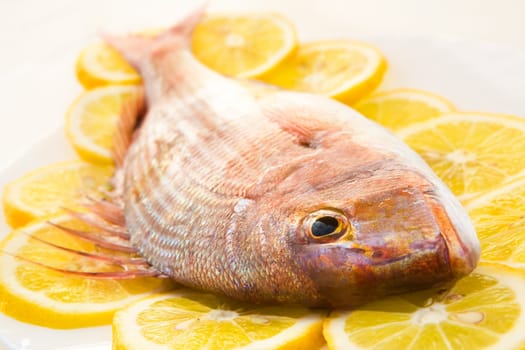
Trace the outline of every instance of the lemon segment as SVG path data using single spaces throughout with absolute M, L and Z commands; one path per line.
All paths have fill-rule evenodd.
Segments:
M 121 114 L 125 104 L 131 99 L 135 98 L 139 92 L 139 87 L 132 85 L 117 85 L 98 88 L 84 92 L 75 100 L 68 110 L 66 117 L 66 133 L 69 140 L 80 157 L 90 162 L 104 164 L 112 164 L 112 152 L 113 140 L 115 133 L 117 121 Z
M 249 78 L 256 77 L 270 70 L 292 53 L 296 46 L 296 34 L 294 26 L 282 16 L 269 13 L 261 13 L 259 14 L 224 15 L 211 15 L 205 18 L 196 26 L 192 39 L 192 49 L 194 54 L 199 60 L 212 69 L 225 75 L 243 78 Z
M 404 349 L 409 350 L 426 349 L 517 349 L 525 346 L 525 335 L 522 331 L 525 327 L 525 272 L 498 265 L 483 264 L 473 273 L 459 281 L 451 288 L 438 288 L 396 296 L 377 301 L 351 311 L 334 311 L 324 323 L 324 334 L 330 349 L 389 349 Z
M 9 183 L 5 186 L 2 199 L 6 222 L 11 226 L 16 228 L 24 225 L 35 219 L 61 212 L 63 208 L 75 209 L 80 207 L 81 198 L 87 194 L 96 195 L 108 182 L 114 171 L 113 166 L 98 166 L 78 160 L 73 160 L 49 165 L 32 171 L 24 176 Z
M 396 132 L 404 141 L 421 155 L 437 174 L 451 189 L 458 196 L 464 201 L 474 196 L 495 189 L 505 182 L 524 176 L 525 166 L 525 120 L 517 117 L 484 113 L 466 112 L 456 112 L 445 114 L 438 118 L 431 119 L 425 122 L 413 124 Z
M 352 107 L 367 117 L 394 131 L 414 123 L 424 121 L 438 117 L 447 112 L 451 112 L 456 110 L 451 102 L 440 96 L 426 91 L 413 89 L 395 89 L 374 94 L 360 101 Z
M 476 229 L 481 245 L 481 259 L 485 261 L 503 263 L 507 265 L 525 270 L 525 179 L 521 179 L 475 198 L 467 202 L 466 207 Z
M 81 52 L 76 61 L 76 73 L 78 81 L 87 89 L 91 89 L 102 86 L 120 84 L 139 84 L 141 79 L 137 72 L 131 67 L 117 51 L 105 43 L 98 42 L 87 46 Z
M 379 85 L 386 70 L 386 60 L 378 49 L 367 44 L 348 40 L 336 40 L 332 41 L 323 41 L 301 44 L 296 53 L 261 78 L 264 81 L 288 89 L 325 95 L 351 104 L 369 93 Z
M 113 348 L 121 350 L 142 349 L 308 349 L 319 349 L 324 342 L 321 332 L 323 316 L 304 308 L 282 307 L 262 307 L 252 306 L 213 295 L 189 290 L 178 290 L 172 293 L 158 295 L 139 301 L 116 313 L 113 324 Z
M 49 224 L 45 221 L 39 221 L 26 226 L 22 229 L 14 231 L 4 239 L 0 245 L 0 251 L 4 252 L 0 257 L 0 311 L 21 321 L 52 328 L 74 328 L 109 324 L 115 311 L 134 301 L 144 297 L 150 293 L 163 291 L 174 287 L 170 280 L 154 278 L 139 278 L 128 280 L 107 279 L 103 280 L 84 278 L 55 271 L 37 264 L 68 270 L 97 272 L 120 271 L 120 267 L 67 252 L 43 243 L 31 237 L 35 237 L 71 249 L 92 253 L 100 253 L 101 249 L 90 243 L 80 240 Z M 89 226 L 67 216 L 48 218 L 51 222 L 81 230 L 90 230 Z

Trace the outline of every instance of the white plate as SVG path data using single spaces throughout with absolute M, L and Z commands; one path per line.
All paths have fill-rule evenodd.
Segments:
M 370 37 L 362 38 L 374 43 L 384 51 L 391 67 L 381 88 L 404 87 L 422 88 L 441 94 L 449 99 L 462 109 L 505 113 L 525 116 L 525 53 L 492 45 L 472 42 L 411 37 Z M 5 347 L 9 349 L 70 350 L 106 350 L 111 348 L 111 327 L 103 327 L 62 331 L 48 329 L 18 322 L 0 314 L 0 348 Z M 60 128 L 43 139 L 21 158 L 0 174 L 0 186 L 32 169 L 55 161 L 72 158 L 74 155 L 67 143 Z M 0 215 L 0 238 L 6 235 L 9 230 L 3 217 Z M 59 70 L 70 71 L 71 67 L 52 67 Z M 61 101 L 65 109 L 70 101 Z M 344 36 L 338 33 L 338 37 Z

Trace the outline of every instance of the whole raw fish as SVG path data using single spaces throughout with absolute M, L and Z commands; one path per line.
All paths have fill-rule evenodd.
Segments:
M 149 265 L 128 265 L 118 278 L 161 273 L 187 286 L 257 303 L 283 303 L 337 307 L 354 306 L 385 295 L 426 287 L 460 278 L 473 270 L 479 258 L 480 246 L 471 222 L 458 201 L 416 153 L 383 128 L 342 104 L 327 98 L 304 93 L 278 92 L 257 100 L 242 85 L 203 66 L 190 54 L 189 43 L 192 31 L 202 14 L 200 10 L 157 37 L 126 36 L 106 38 L 140 73 L 143 78 L 147 113 L 132 139 L 130 133 L 135 122 L 136 110 L 130 109 L 123 117 L 118 143 L 117 162 L 121 166 L 116 177 L 117 194 L 114 203 L 98 203 L 94 207 L 98 217 L 106 219 L 106 224 L 91 218 L 94 225 L 113 235 L 106 240 L 117 250 L 137 251 Z

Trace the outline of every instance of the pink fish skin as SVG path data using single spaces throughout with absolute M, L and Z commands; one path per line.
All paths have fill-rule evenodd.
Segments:
M 416 153 L 387 131 L 347 106 L 327 98 L 304 93 L 277 92 L 257 100 L 242 85 L 207 68 L 192 56 L 189 46 L 192 31 L 203 11 L 197 11 L 172 28 L 154 38 L 134 36 L 105 36 L 106 41 L 120 52 L 141 73 L 144 83 L 147 112 L 130 145 L 118 174 L 118 202 L 122 203 L 125 223 L 132 244 L 154 269 L 184 285 L 252 302 L 298 304 L 315 307 L 352 307 L 385 295 L 428 287 L 455 280 L 470 273 L 476 266 L 480 253 L 480 245 L 470 220 L 458 201 Z

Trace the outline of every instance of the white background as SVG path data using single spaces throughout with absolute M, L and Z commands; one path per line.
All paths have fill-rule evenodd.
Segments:
M 22 0 L 16 1 L 0 0 L 0 170 L 6 167 L 29 149 L 37 141 L 62 124 L 68 103 L 81 91 L 74 77 L 74 61 L 79 50 L 87 43 L 95 39 L 98 31 L 137 27 L 161 23 L 170 23 L 177 19 L 182 8 L 187 8 L 196 1 L 169 0 L 114 1 L 94 0 L 81 1 L 59 0 Z M 296 23 L 301 39 L 311 39 L 325 37 L 351 36 L 357 38 L 374 34 L 401 36 L 439 37 L 485 41 L 523 51 L 511 51 L 511 55 L 525 55 L 525 0 L 286 0 L 244 1 L 211 0 L 209 10 L 244 10 L 269 9 L 283 13 Z M 501 112 L 507 107 L 501 105 Z M 508 75 L 514 74 L 503 70 Z

